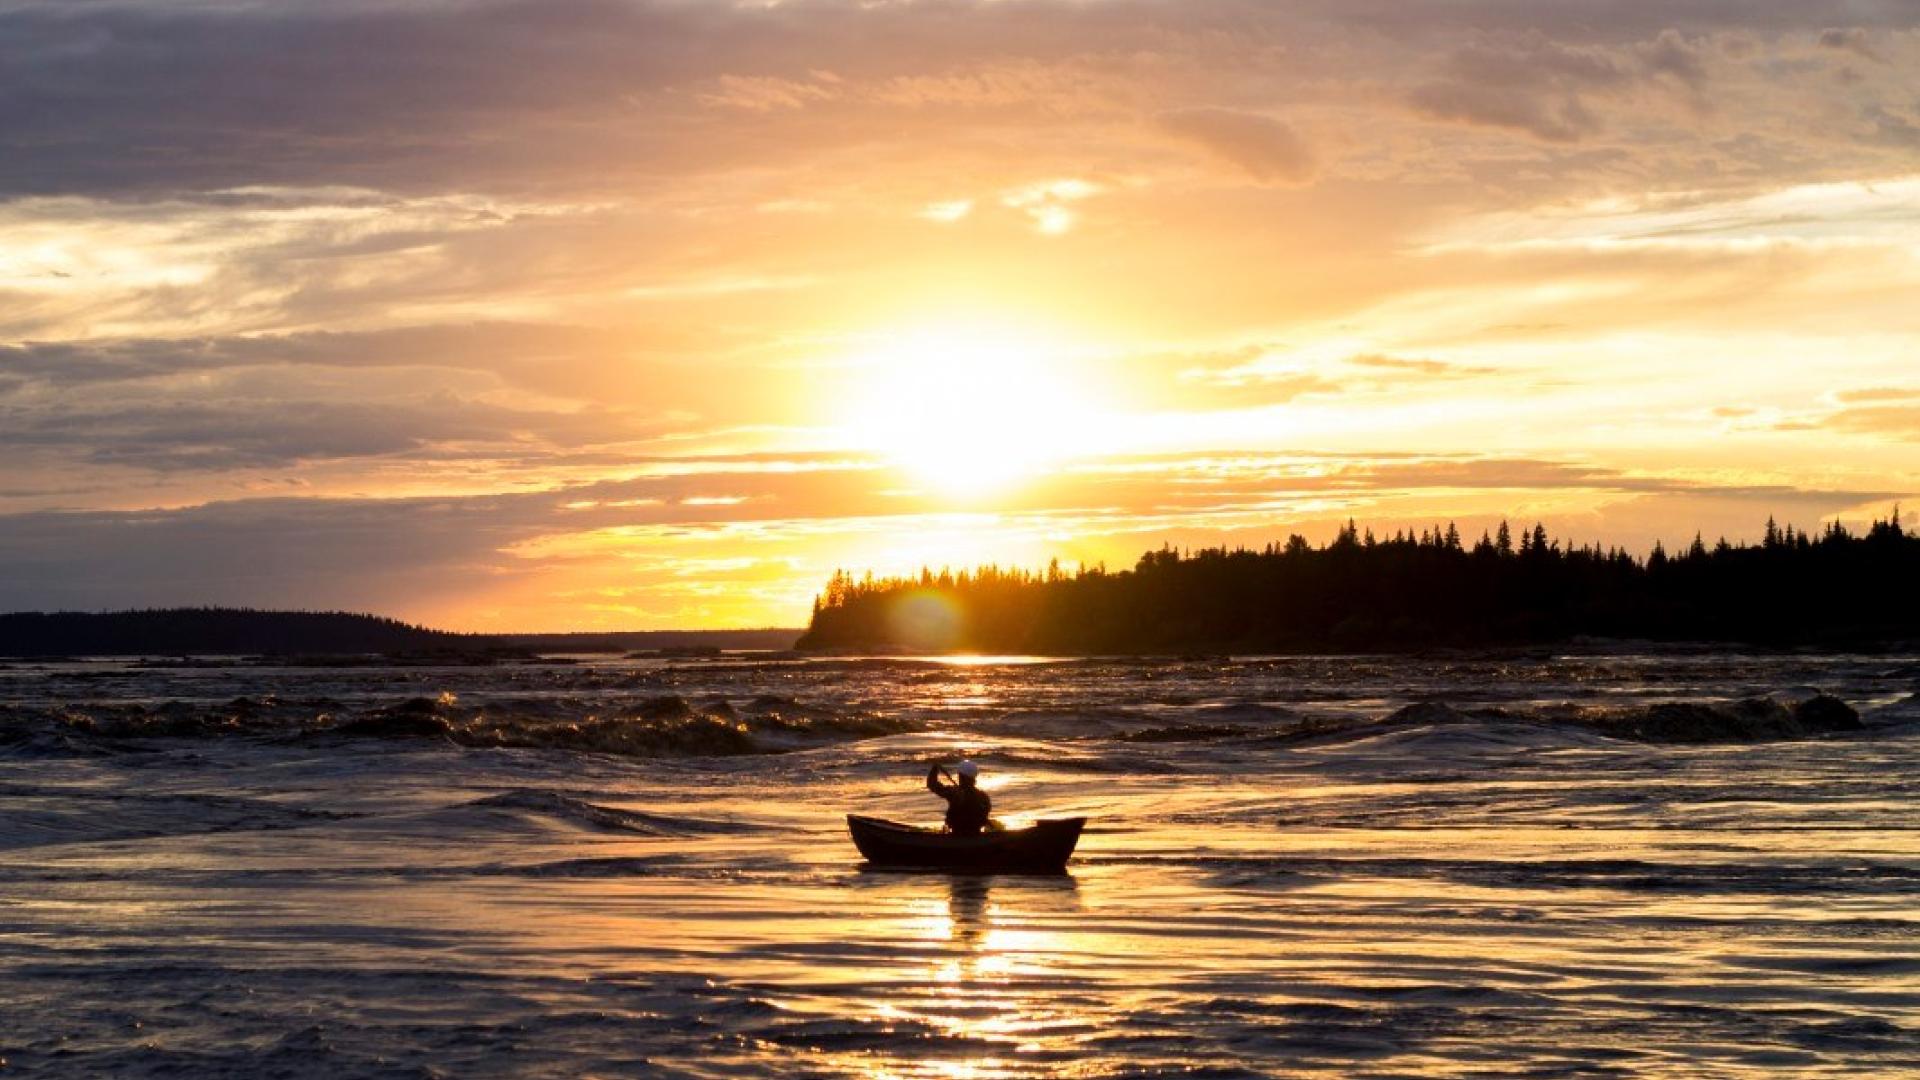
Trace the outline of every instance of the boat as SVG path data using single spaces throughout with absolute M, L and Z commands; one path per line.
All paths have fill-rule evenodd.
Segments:
M 1086 818 L 1042 819 L 1027 827 L 962 835 L 865 816 L 848 814 L 847 821 L 853 842 L 871 866 L 975 873 L 1062 874 L 1085 825 Z

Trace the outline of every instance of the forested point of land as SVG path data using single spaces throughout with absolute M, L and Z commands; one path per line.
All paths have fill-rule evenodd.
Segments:
M 1564 643 L 1577 638 L 1742 643 L 1770 646 L 1871 647 L 1920 640 L 1920 537 L 1903 530 L 1898 512 L 1858 534 L 1835 522 L 1816 534 L 1769 523 L 1761 544 L 1706 544 L 1700 537 L 1675 554 L 1658 545 L 1643 559 L 1620 549 L 1562 544 L 1537 525 L 1515 537 L 1507 524 L 1468 545 L 1452 525 L 1380 539 L 1349 522 L 1330 543 L 1316 547 L 1298 534 L 1263 549 L 1150 550 L 1129 570 L 1030 571 L 993 567 L 891 579 L 836 573 L 819 598 L 799 649 L 862 651 L 902 650 L 1050 654 L 1381 651 Z
M 476 638 L 437 631 L 378 616 L 338 612 L 297 612 L 223 608 L 171 608 L 100 613 L 78 612 L 21 612 L 0 614 L 0 656 L 218 655 L 382 653 L 473 648 Z

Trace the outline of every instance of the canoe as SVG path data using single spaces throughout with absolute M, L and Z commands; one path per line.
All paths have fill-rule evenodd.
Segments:
M 853 842 L 870 865 L 879 866 L 981 873 L 1055 874 L 1063 872 L 1085 824 L 1086 818 L 1043 819 L 1026 828 L 962 835 L 852 814 L 846 818 Z

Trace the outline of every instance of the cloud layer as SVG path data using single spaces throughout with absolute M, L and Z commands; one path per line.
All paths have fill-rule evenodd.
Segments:
M 332 4 L 95 0 L 0 5 L 0 456 L 0 608 L 201 602 L 365 607 L 459 627 L 793 623 L 834 565 L 1111 559 L 1163 542 L 1239 542 L 1364 516 L 1386 522 L 1540 516 L 1582 536 L 1645 546 L 1658 536 L 1870 513 L 1920 488 L 1911 358 L 1920 344 L 1920 157 L 1920 14 L 1898 0 L 1629 1 L 1139 0 L 793 0 L 775 5 L 683 0 L 361 0 Z M 950 444 L 969 430 L 941 401 L 1061 429 L 992 489 L 940 489 L 900 431 L 907 415 Z M 1001 443 L 1034 436 L 982 421 Z

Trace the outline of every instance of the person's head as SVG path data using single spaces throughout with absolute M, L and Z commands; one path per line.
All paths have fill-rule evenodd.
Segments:
M 977 764 L 970 760 L 963 760 L 956 765 L 954 771 L 961 785 L 967 787 L 973 787 L 977 782 L 979 768 Z

